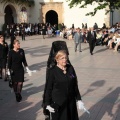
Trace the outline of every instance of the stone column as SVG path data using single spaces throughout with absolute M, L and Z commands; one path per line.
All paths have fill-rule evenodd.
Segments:
M 5 18 L 3 17 L 5 17 L 5 13 L 1 13 L 0 11 L 0 31 L 2 31 L 2 27 L 5 22 Z
M 111 12 L 107 13 L 106 18 L 104 18 L 105 23 L 107 27 L 110 27 L 110 13 Z M 108 7 L 104 10 L 107 11 L 105 10 L 110 9 Z
M 43 17 L 42 8 L 39 9 L 40 13 L 40 18 L 39 19 L 40 23 L 43 23 Z M 41 7 L 42 7 L 42 6 L 41 5 Z

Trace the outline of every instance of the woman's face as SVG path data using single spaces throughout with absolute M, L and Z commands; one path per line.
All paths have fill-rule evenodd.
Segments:
M 16 42 L 14 45 L 14 48 L 19 49 L 20 47 L 20 42 Z
M 4 38 L 3 40 L 3 36 L 0 37 L 0 42 L 3 42 Z
M 63 55 L 57 59 L 57 61 L 58 65 L 65 66 L 66 66 L 67 62 L 67 58 L 68 60 L 67 55 Z

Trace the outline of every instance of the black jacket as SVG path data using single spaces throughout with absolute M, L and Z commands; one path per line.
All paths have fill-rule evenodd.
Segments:
M 87 35 L 87 39 L 89 42 L 90 44 L 92 41 L 96 42 L 96 33 L 97 32 L 93 31 L 94 35 L 93 37 L 90 30 Z
M 0 59 L 7 59 L 8 51 L 8 45 L 5 41 L 4 44 L 0 44 Z

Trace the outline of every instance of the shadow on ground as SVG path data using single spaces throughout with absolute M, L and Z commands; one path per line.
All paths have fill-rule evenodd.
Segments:
M 108 116 L 111 118 L 108 120 L 118 120 L 117 117 L 120 113 L 120 107 L 119 107 L 120 105 L 118 106 L 115 113 L 113 113 L 113 110 L 114 104 L 115 106 L 118 99 L 120 92 L 120 87 L 117 87 L 116 89 L 111 92 L 98 102 L 89 109 L 89 110 L 91 114 L 90 119 L 89 116 L 88 117 L 87 113 L 84 113 L 81 117 L 80 115 L 80 120 L 105 120 L 107 119 L 103 117 L 105 116 L 103 115 L 108 114 Z

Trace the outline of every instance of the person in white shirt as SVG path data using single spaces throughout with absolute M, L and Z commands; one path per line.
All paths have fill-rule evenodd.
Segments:
M 30 26 L 29 26 L 25 28 L 25 31 L 27 35 L 30 35 L 31 31 L 31 30 Z
M 114 47 L 112 46 L 114 42 L 116 45 L 117 41 L 117 38 L 119 38 L 119 34 L 116 32 L 113 37 L 108 43 L 109 49 L 112 49 Z
M 48 37 L 51 37 L 52 35 L 53 30 L 52 29 L 51 27 L 48 27 L 47 34 L 48 32 Z

